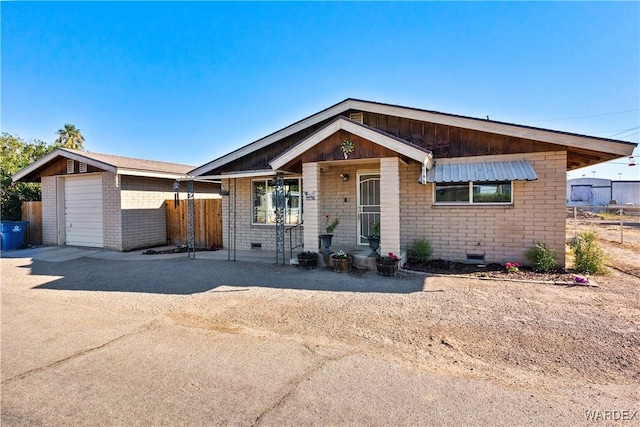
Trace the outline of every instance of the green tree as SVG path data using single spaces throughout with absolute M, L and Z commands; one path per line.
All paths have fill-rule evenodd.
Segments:
M 0 188 L 1 218 L 4 220 L 21 220 L 21 203 L 24 201 L 41 200 L 41 192 L 40 185 L 36 183 L 12 183 L 12 175 L 51 151 L 56 148 L 40 141 L 27 142 L 16 136 L 11 135 L 7 133 L 2 133 L 0 137 Z
M 55 142 L 56 147 L 66 148 L 80 150 L 84 150 L 84 142 L 85 140 L 80 130 L 71 124 L 65 124 L 63 129 L 57 130 L 58 137 Z

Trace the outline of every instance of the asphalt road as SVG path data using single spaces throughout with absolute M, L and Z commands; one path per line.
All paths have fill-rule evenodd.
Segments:
M 143 261 L 81 257 L 58 262 L 26 258 L 2 258 L 2 379 L 1 424 L 5 426 L 44 425 L 50 426 L 251 425 L 573 425 L 576 419 L 566 418 L 570 402 L 551 401 L 523 390 L 506 389 L 490 383 L 424 372 L 411 366 L 381 358 L 351 346 L 332 343 L 311 345 L 293 337 L 215 330 L 177 325 L 161 310 L 117 310 L 112 308 L 146 295 L 162 298 L 163 304 L 175 308 L 178 298 L 196 298 L 206 292 L 232 292 L 254 286 L 328 292 L 389 292 L 410 294 L 423 291 L 424 277 L 413 274 L 387 279 L 374 274 L 344 275 L 323 271 L 301 271 L 293 267 L 256 263 L 166 258 Z

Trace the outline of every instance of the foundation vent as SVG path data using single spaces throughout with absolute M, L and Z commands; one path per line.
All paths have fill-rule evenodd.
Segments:
M 252 242 L 251 245 L 251 250 L 261 250 L 262 248 L 262 247 L 261 243 L 256 243 Z
M 467 254 L 467 263 L 470 264 L 485 264 L 485 255 L 483 254 Z

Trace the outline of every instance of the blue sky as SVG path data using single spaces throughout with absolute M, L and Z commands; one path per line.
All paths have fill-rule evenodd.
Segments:
M 153 2 L 1 2 L 2 59 L 1 130 L 29 140 L 38 139 L 52 143 L 63 124 L 72 123 L 83 131 L 88 151 L 200 165 L 349 97 L 502 121 L 638 142 L 640 119 L 640 2 L 493 2 L 489 3 L 463 2 L 295 2 L 291 3 Z M 590 176 L 640 180 L 640 165 L 630 169 L 624 158 L 611 164 L 572 172 L 569 177 Z

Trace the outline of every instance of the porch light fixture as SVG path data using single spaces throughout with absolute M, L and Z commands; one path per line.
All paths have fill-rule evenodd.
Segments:
M 341 179 L 344 181 L 348 181 L 349 179 L 349 174 L 340 174 Z
M 629 158 L 629 162 L 628 166 L 635 166 L 636 164 L 634 158 L 634 156 L 630 156 Z

